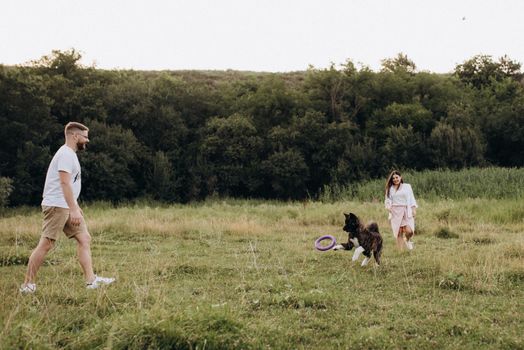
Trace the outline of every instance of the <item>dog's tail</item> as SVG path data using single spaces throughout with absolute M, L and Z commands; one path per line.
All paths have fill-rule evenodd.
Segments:
M 376 261 L 377 265 L 380 265 L 381 256 L 382 252 L 382 248 L 383 242 L 381 237 L 379 236 L 381 235 L 376 235 L 378 236 L 376 239 L 376 243 L 373 248 L 373 255 Z
M 379 233 L 379 228 L 377 222 L 373 221 L 372 221 L 368 223 L 367 227 L 368 231 L 373 232 Z

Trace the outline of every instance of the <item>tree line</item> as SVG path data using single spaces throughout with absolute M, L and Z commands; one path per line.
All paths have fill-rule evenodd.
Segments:
M 119 201 L 142 197 L 165 201 L 187 202 L 213 196 L 295 199 L 315 197 L 325 185 L 346 185 L 366 179 L 383 178 L 391 168 L 420 170 L 445 168 L 452 169 L 491 165 L 510 167 L 524 165 L 524 81 L 520 64 L 506 57 L 496 60 L 489 56 L 476 56 L 456 66 L 451 74 L 438 74 L 417 70 L 415 64 L 404 54 L 383 61 L 381 71 L 374 71 L 349 61 L 323 69 L 309 67 L 306 71 L 285 73 L 263 73 L 228 71 L 156 71 L 104 70 L 80 65 L 81 55 L 73 49 L 68 51 L 56 51 L 24 66 L 0 66 L 0 199 L 5 203 L 8 194 L 11 205 L 34 204 L 39 203 L 48 164 L 53 154 L 63 143 L 63 126 L 70 121 L 79 121 L 89 126 L 91 142 L 87 152 L 78 153 L 83 169 L 83 199 Z

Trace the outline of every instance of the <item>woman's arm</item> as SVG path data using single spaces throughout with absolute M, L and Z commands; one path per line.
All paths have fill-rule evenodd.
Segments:
M 389 211 L 391 210 L 392 201 L 386 196 L 385 197 L 384 204 L 386 209 Z
M 411 185 L 408 185 L 408 193 L 409 191 L 408 198 L 408 206 L 410 206 L 412 210 L 412 214 L 414 218 L 416 215 L 416 209 L 418 206 L 414 196 L 413 191 Z

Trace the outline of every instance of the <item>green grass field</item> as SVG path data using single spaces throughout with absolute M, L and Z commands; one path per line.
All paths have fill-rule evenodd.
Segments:
M 200 349 L 302 349 L 339 348 L 370 349 L 392 348 L 419 349 L 522 349 L 524 322 L 524 201 L 520 199 L 476 199 L 424 201 L 420 199 L 414 252 L 397 252 L 381 202 L 288 203 L 232 200 L 207 202 L 196 205 L 157 206 L 139 205 L 115 208 L 103 203 L 85 205 L 84 209 L 93 238 L 92 249 L 96 273 L 117 277 L 115 284 L 101 290 L 86 290 L 76 257 L 74 242 L 62 237 L 39 272 L 37 294 L 23 296 L 18 293 L 28 256 L 39 237 L 41 218 L 37 209 L 14 209 L 0 218 L 1 272 L 0 295 L 1 347 L 5 349 L 137 349 L 160 348 Z M 352 211 L 365 220 L 377 219 L 385 242 L 382 266 L 377 268 L 372 260 L 366 268 L 351 262 L 352 252 L 319 252 L 314 249 L 314 240 L 322 234 L 334 234 L 340 242 L 348 239 L 342 231 L 343 212 Z

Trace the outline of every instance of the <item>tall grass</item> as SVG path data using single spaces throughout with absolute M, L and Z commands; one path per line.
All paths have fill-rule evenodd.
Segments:
M 524 198 L 524 168 L 510 168 L 490 167 L 488 168 L 471 168 L 458 171 L 444 170 L 428 170 L 419 172 L 409 171 L 401 173 L 404 181 L 412 185 L 417 198 L 423 198 L 428 200 L 445 199 L 452 199 L 456 200 L 470 198 L 484 198 L 491 199 L 514 198 Z M 320 196 L 321 201 L 329 202 L 343 200 L 356 200 L 367 201 L 378 200 L 382 201 L 384 196 L 385 177 L 381 179 L 346 185 L 334 185 L 325 187 Z
M 409 349 L 523 349 L 524 305 L 524 201 L 513 194 L 520 189 L 513 188 L 503 200 L 484 197 L 451 200 L 427 199 L 420 194 L 414 252 L 397 251 L 382 202 L 359 201 L 315 202 L 272 202 L 226 199 L 188 205 L 157 205 L 151 202 L 119 207 L 104 203 L 92 203 L 83 207 L 93 239 L 92 249 L 96 273 L 117 277 L 116 283 L 100 290 L 86 290 L 76 257 L 74 242 L 61 237 L 39 272 L 36 294 L 22 296 L 17 292 L 26 268 L 27 258 L 39 239 L 41 215 L 36 209 L 21 208 L 0 219 L 0 349 Z M 384 239 L 383 263 L 379 268 L 372 262 L 365 268 L 351 261 L 352 252 L 335 251 L 319 252 L 314 249 L 314 240 L 323 234 L 333 234 L 340 242 L 348 239 L 342 230 L 343 212 L 353 211 L 364 220 L 376 219 Z M 417 190 L 422 184 L 411 181 L 411 174 L 404 174 Z

